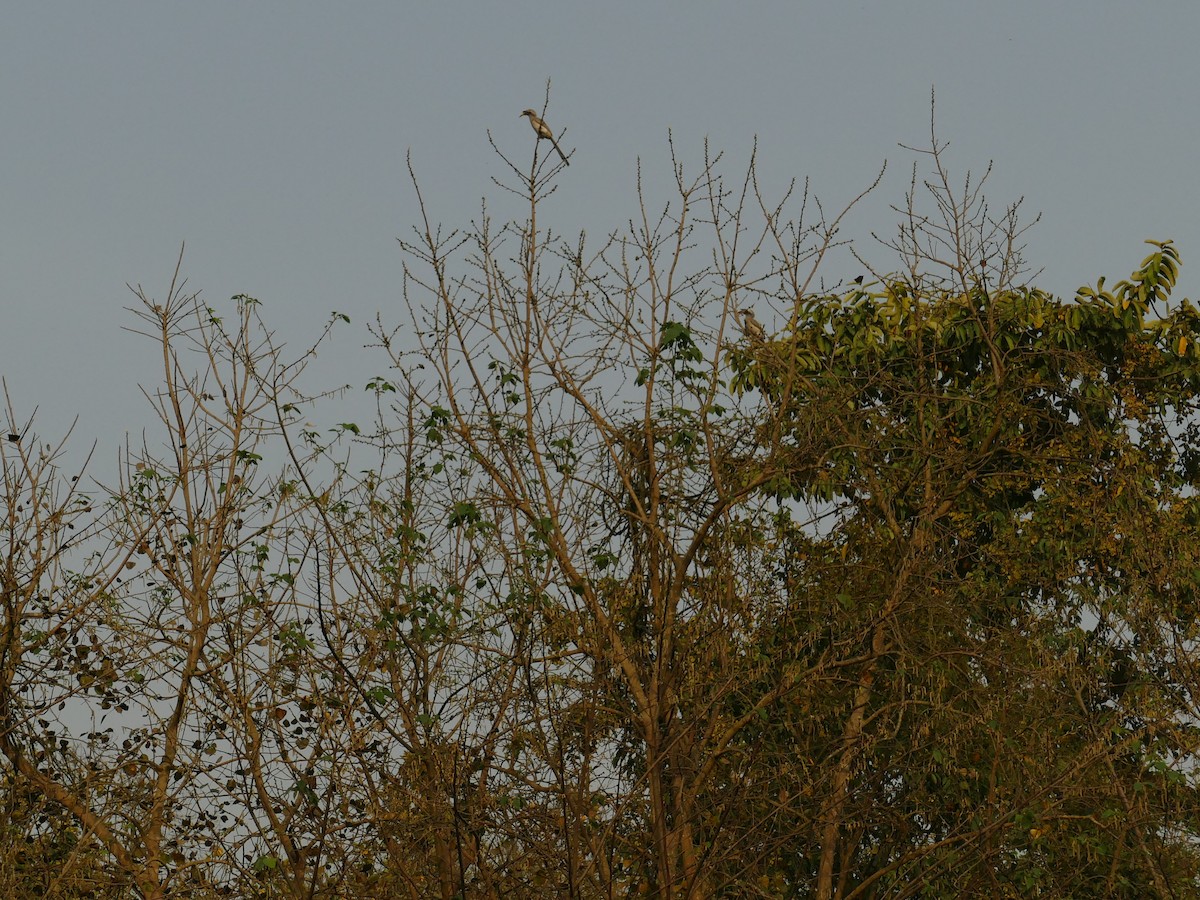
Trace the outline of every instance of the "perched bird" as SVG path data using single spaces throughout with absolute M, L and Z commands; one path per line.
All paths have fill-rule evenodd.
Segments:
M 745 336 L 754 341 L 764 341 L 766 338 L 766 333 L 764 328 L 760 322 L 756 319 L 754 312 L 750 309 L 738 310 L 738 315 L 742 316 L 742 330 Z
M 854 293 L 849 302 L 853 304 L 857 304 L 861 300 L 867 296 L 867 293 L 863 287 L 864 279 L 864 275 L 858 275 L 852 282 L 855 286 Z
M 532 127 L 539 139 L 545 139 L 549 140 L 560 157 L 565 164 L 569 165 L 569 160 L 558 145 L 550 128 L 537 114 L 534 109 L 526 109 L 520 115 L 528 117 Z

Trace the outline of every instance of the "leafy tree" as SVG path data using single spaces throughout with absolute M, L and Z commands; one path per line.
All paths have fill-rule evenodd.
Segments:
M 816 896 L 957 896 L 967 893 L 1020 896 L 1169 896 L 1195 881 L 1197 860 L 1190 844 L 1195 796 L 1188 772 L 1196 746 L 1187 681 L 1175 666 L 1193 644 L 1190 606 L 1196 584 L 1192 449 L 1197 393 L 1196 310 L 1185 300 L 1162 314 L 1177 276 L 1178 256 L 1170 241 L 1156 247 L 1128 282 L 1082 290 L 1068 303 L 1027 287 L 987 284 L 995 270 L 963 261 L 952 279 L 894 278 L 873 289 L 804 300 L 787 330 L 763 346 L 735 354 L 736 383 L 761 389 L 773 412 L 761 431 L 763 487 L 782 503 L 828 502 L 833 523 L 818 533 L 781 515 L 778 533 L 789 558 L 780 569 L 792 601 L 772 629 L 772 645 L 795 645 L 801 660 L 835 660 L 844 688 L 762 726 L 752 748 L 799 742 L 816 765 L 803 773 L 781 762 L 779 796 L 812 796 L 820 812 L 810 855 L 790 861 L 796 889 L 814 879 Z M 784 815 L 783 828 L 806 828 L 810 810 Z

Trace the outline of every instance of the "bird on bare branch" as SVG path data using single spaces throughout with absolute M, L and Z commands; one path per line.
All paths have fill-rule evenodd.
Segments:
M 537 114 L 534 109 L 526 109 L 520 115 L 528 118 L 532 127 L 539 139 L 545 139 L 549 140 L 565 165 L 569 165 L 569 161 L 567 157 L 556 142 L 553 132 L 549 127 Z

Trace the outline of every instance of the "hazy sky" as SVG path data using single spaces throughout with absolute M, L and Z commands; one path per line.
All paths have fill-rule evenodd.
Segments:
M 80 415 L 79 441 L 98 436 L 107 450 L 125 430 L 140 431 L 150 421 L 136 384 L 157 380 L 154 346 L 126 332 L 129 281 L 164 295 L 181 241 L 188 284 L 219 309 L 240 292 L 262 299 L 265 316 L 295 347 L 312 338 L 335 308 L 353 319 L 319 360 L 321 379 L 361 383 L 384 362 L 363 352 L 366 322 L 378 311 L 399 322 L 401 256 L 395 237 L 410 234 L 418 216 L 404 161 L 409 150 L 434 217 L 448 227 L 467 226 L 486 196 L 499 217 L 514 208 L 490 180 L 506 173 L 486 138 L 526 160 L 532 136 L 519 111 L 542 104 L 547 77 L 553 81 L 549 119 L 575 155 L 541 221 L 561 232 L 600 235 L 634 216 L 637 159 L 656 192 L 668 189 L 668 128 L 685 161 L 699 161 L 704 139 L 727 153 L 728 174 L 743 170 L 756 135 L 761 173 L 769 189 L 803 177 L 831 207 L 850 199 L 889 161 L 884 185 L 848 224 L 869 249 L 869 231 L 892 231 L 915 155 L 898 147 L 928 142 L 931 87 L 937 91 L 937 125 L 955 175 L 996 163 L 988 195 L 997 208 L 1024 195 L 1028 215 L 1044 214 L 1027 239 L 1043 287 L 1062 294 L 1101 275 L 1122 278 L 1146 255 L 1145 238 L 1175 238 L 1185 260 L 1180 295 L 1200 294 L 1200 181 L 1197 177 L 1200 4 L 1030 0 L 785 3 L 234 3 L 9 3 L 0 33 L 0 370 L 22 415 L 39 405 L 39 430 L 51 434 Z M 858 273 L 828 271 L 830 281 Z

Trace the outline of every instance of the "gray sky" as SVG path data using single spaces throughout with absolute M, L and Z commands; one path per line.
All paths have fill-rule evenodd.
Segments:
M 150 423 L 136 384 L 156 380 L 154 347 L 127 333 L 128 281 L 164 295 L 181 241 L 188 284 L 218 308 L 239 292 L 262 299 L 265 317 L 295 347 L 312 338 L 335 308 L 353 319 L 319 360 L 322 386 L 382 372 L 383 359 L 362 354 L 366 323 L 379 311 L 399 322 L 401 255 L 394 238 L 409 234 L 418 214 L 403 161 L 409 149 L 434 217 L 450 228 L 469 224 L 485 196 L 500 219 L 516 211 L 489 179 L 506 174 L 487 143 L 487 130 L 514 158 L 527 159 L 532 135 L 519 111 L 542 103 L 547 78 L 554 80 L 549 120 L 575 155 L 541 221 L 562 233 L 598 236 L 634 216 L 636 160 L 656 193 L 668 190 L 668 128 L 685 161 L 699 162 L 704 138 L 726 154 L 730 176 L 743 169 L 757 134 L 760 171 L 769 189 L 806 177 L 829 206 L 839 206 L 869 183 L 885 159 L 891 164 L 883 186 L 847 225 L 869 250 L 869 231 L 892 232 L 914 157 L 897 144 L 928 144 L 930 87 L 936 88 L 938 129 L 954 174 L 996 163 L 988 194 L 995 208 L 1024 196 L 1028 218 L 1041 211 L 1044 220 L 1028 235 L 1030 262 L 1045 269 L 1039 285 L 1061 295 L 1101 275 L 1124 278 L 1148 251 L 1142 240 L 1175 238 L 1184 258 L 1181 296 L 1193 296 L 1200 281 L 1200 189 L 1194 168 L 1200 137 L 1196 99 L 1200 3 L 1027 0 L 788 3 L 233 3 L 32 3 L 7 6 L 0 40 L 0 368 L 21 414 L 40 404 L 39 431 L 51 435 L 79 414 L 78 440 L 100 437 L 105 458 L 119 435 Z M 829 270 L 830 281 L 858 273 Z

